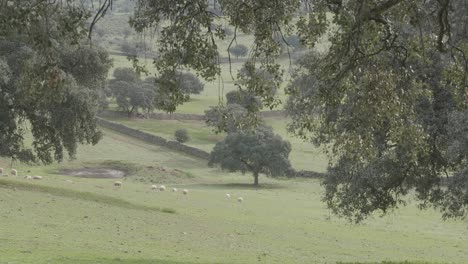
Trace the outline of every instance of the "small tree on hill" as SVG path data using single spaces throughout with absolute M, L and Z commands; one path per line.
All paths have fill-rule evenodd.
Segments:
M 184 143 L 190 140 L 190 137 L 187 130 L 185 129 L 180 129 L 176 130 L 174 135 L 176 140 L 181 143 Z
M 248 48 L 245 45 L 241 44 L 237 44 L 239 45 L 234 46 L 229 49 L 229 52 L 236 57 L 236 60 L 238 57 L 242 57 L 247 56 L 248 52 Z
M 224 141 L 217 143 L 210 155 L 209 165 L 212 166 L 218 164 L 224 169 L 232 172 L 239 171 L 243 173 L 248 172 L 252 172 L 254 179 L 254 186 L 258 185 L 258 178 L 260 173 L 264 173 L 268 176 L 277 176 L 286 175 L 292 171 L 288 156 L 291 150 L 291 146 L 289 142 L 282 139 L 279 135 L 275 135 L 270 127 L 260 127 L 254 132 L 249 132 L 241 131 L 228 134 Z

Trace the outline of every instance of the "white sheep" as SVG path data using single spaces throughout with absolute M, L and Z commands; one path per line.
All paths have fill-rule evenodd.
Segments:
M 11 172 L 12 176 L 17 176 L 18 175 L 18 171 L 16 169 L 12 169 Z
M 243 202 L 244 198 L 243 200 L 243 197 L 238 197 L 238 199 L 237 199 L 239 203 Z
M 157 185 L 151 185 L 151 189 L 155 191 L 159 188 L 158 187 Z
M 34 178 L 32 176 L 26 175 L 24 178 L 27 180 L 31 180 Z
M 187 189 L 183 189 L 183 191 L 182 191 L 184 195 L 187 195 L 188 194 L 188 190 Z
M 173 192 L 177 192 L 179 190 L 177 188 L 173 188 L 172 190 Z
M 167 188 L 163 185 L 162 184 L 159 188 L 160 191 L 165 191 L 166 189 Z
M 115 181 L 114 184 L 115 187 L 121 187 L 122 186 L 122 182 L 120 181 Z
M 0 168 L 0 175 L 3 175 L 4 170 L 2 169 L 4 168 Z
M 231 197 L 231 196 L 228 192 L 226 195 L 227 200 L 228 199 L 232 198 Z
M 41 180 L 44 178 L 41 176 L 33 176 L 32 178 L 35 180 Z

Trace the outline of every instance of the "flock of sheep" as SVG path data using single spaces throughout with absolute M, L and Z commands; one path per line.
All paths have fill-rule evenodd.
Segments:
M 41 180 L 44 178 L 41 176 L 32 176 L 26 175 L 24 178 L 28 180 Z M 12 169 L 11 171 L 11 175 L 14 176 L 18 176 L 18 171 L 16 169 Z M 0 168 L 0 176 L 7 176 L 5 177 L 9 176 L 8 174 L 4 174 L 4 169 L 2 168 Z
M 166 186 L 164 185 L 159 185 L 161 186 L 155 185 L 154 184 L 150 186 L 153 191 L 161 191 L 161 192 L 166 190 Z M 32 176 L 26 175 L 24 178 L 28 180 L 42 180 L 43 176 Z M 18 171 L 16 169 L 12 169 L 11 171 L 11 175 L 13 176 L 17 176 L 18 175 Z M 114 184 L 115 187 L 122 187 L 122 182 L 120 181 L 115 181 Z M 5 174 L 3 174 L 4 172 L 3 168 L 0 168 L 0 175 L 9 176 Z M 182 192 L 185 195 L 187 195 L 189 191 L 187 189 L 183 189 Z M 238 197 L 237 200 L 239 202 L 243 202 L 243 197 Z M 227 192 L 226 197 L 227 199 L 231 199 L 231 195 Z M 178 188 L 172 188 L 172 192 L 178 192 Z
M 161 185 L 159 186 L 154 184 L 150 186 L 153 191 L 161 191 L 161 192 L 166 190 L 166 186 L 165 185 Z M 114 184 L 114 186 L 119 188 L 122 187 L 122 182 L 120 181 L 115 181 Z M 187 195 L 189 191 L 187 190 L 189 189 L 183 189 L 182 192 L 185 195 Z M 238 197 L 237 201 L 239 202 L 243 202 L 243 197 Z M 226 197 L 227 199 L 231 199 L 231 195 L 228 193 L 227 192 Z M 176 188 L 172 188 L 172 192 L 178 192 L 178 189 Z

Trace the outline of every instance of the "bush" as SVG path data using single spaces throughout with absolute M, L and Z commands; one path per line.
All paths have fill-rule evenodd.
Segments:
M 179 129 L 175 131 L 175 138 L 178 142 L 182 143 L 186 142 L 190 140 L 190 135 L 189 137 L 188 133 L 186 129 Z

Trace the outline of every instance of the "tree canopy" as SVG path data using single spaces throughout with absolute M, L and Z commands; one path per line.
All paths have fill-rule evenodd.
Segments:
M 157 90 L 153 78 L 143 81 L 142 81 L 133 68 L 116 68 L 113 74 L 114 78 L 108 81 L 108 85 L 111 92 L 114 97 L 119 108 L 125 111 L 129 117 L 138 112 L 139 108 L 148 113 L 154 110 L 157 106 L 158 100 L 156 99 L 157 95 Z
M 239 171 L 243 173 L 248 172 L 252 172 L 254 179 L 254 185 L 259 185 L 258 177 L 261 172 L 268 176 L 284 176 L 289 174 L 292 170 L 289 160 L 289 154 L 291 150 L 291 146 L 289 142 L 285 141 L 279 136 L 274 134 L 270 127 L 261 126 L 255 131 L 238 131 L 228 134 L 226 138 L 221 142 L 217 143 L 210 155 L 209 165 L 220 165 L 221 168 L 232 172 Z

